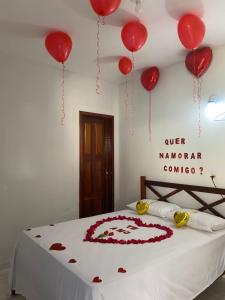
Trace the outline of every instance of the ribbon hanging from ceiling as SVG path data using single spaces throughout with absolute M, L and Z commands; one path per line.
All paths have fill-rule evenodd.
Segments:
M 197 124 L 198 130 L 198 137 L 201 137 L 201 97 L 202 83 L 202 79 L 201 77 L 206 73 L 208 69 L 211 64 L 213 58 L 213 54 L 211 48 L 209 47 L 203 47 L 196 50 L 194 50 L 188 53 L 186 57 L 185 63 L 186 67 L 193 77 L 193 97 L 194 101 L 198 104 L 198 120 Z
M 198 49 L 202 42 L 204 38 L 206 30 L 204 22 L 197 16 L 192 14 L 185 14 L 179 20 L 177 29 L 179 38 L 182 44 L 186 49 L 191 50 L 191 52 L 187 55 L 185 63 L 187 68 L 193 75 L 193 98 L 194 102 L 198 104 L 198 120 L 197 124 L 198 130 L 198 136 L 201 137 L 201 82 L 200 78 L 204 73 L 207 69 L 209 65 L 206 68 L 206 62 L 205 58 L 202 59 L 202 53 L 204 57 L 205 55 L 205 50 Z
M 143 86 L 149 93 L 149 113 L 148 120 L 149 136 L 149 140 L 151 143 L 152 135 L 152 102 L 151 91 L 154 89 L 158 82 L 160 77 L 160 72 L 158 68 L 156 67 L 150 67 L 143 72 L 141 76 L 141 82 Z
M 129 103 L 128 86 L 128 78 L 127 80 L 128 75 L 132 72 L 133 68 L 133 64 L 130 58 L 126 57 L 121 57 L 118 64 L 119 71 L 126 77 L 125 88 L 125 102 L 124 100 L 125 108 L 125 119 L 128 123 L 129 121 Z M 132 135 L 133 130 L 131 127 L 131 133 Z
M 130 51 L 132 55 L 132 59 L 133 71 L 134 69 L 135 63 L 134 56 L 134 52 L 136 52 L 140 50 L 145 44 L 147 40 L 148 36 L 148 32 L 145 26 L 139 21 L 131 21 L 133 22 L 126 23 L 123 27 L 121 31 L 121 39 L 126 49 Z M 132 72 L 132 87 L 131 108 L 131 120 L 132 124 L 131 135 L 134 135 L 134 125 L 133 127 L 134 120 L 134 116 L 135 110 L 134 105 L 135 101 L 134 90 L 135 86 L 134 77 L 134 72 Z
M 65 91 L 64 87 L 65 83 L 65 63 L 69 57 L 70 54 L 72 49 L 72 40 L 69 35 L 65 33 L 60 31 L 56 31 L 48 34 L 45 40 L 45 46 L 49 54 L 58 62 L 62 64 L 62 86 L 61 107 L 61 125 L 63 128 L 66 115 L 65 112 Z
M 100 33 L 101 25 L 105 25 L 105 17 L 110 15 L 114 13 L 119 7 L 121 3 L 121 0 L 90 0 L 90 3 L 94 12 L 98 15 L 97 24 L 97 42 L 96 44 L 97 48 L 96 53 L 97 56 L 96 61 L 96 70 L 97 68 L 96 75 L 96 92 L 99 96 L 101 94 L 100 87 L 101 68 L 100 65 Z

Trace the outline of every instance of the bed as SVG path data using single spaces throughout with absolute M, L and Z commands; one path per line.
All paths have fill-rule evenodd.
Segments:
M 130 210 L 124 210 L 108 214 L 35 228 L 28 229 L 22 232 L 15 250 L 11 271 L 11 288 L 13 292 L 26 296 L 28 300 L 123 300 L 127 299 L 132 300 L 140 299 L 145 300 L 189 300 L 193 299 L 222 275 L 225 269 L 225 230 L 210 233 L 196 230 L 189 228 L 177 229 L 171 221 L 157 217 L 147 215 L 137 216 L 135 212 Z M 216 209 L 216 205 L 223 203 L 222 199 L 210 204 L 206 203 L 196 195 L 195 191 L 217 194 L 225 194 L 225 190 L 205 187 L 172 184 L 146 180 L 145 176 L 141 178 L 141 198 L 146 198 L 146 187 L 156 193 L 159 200 L 167 201 L 174 194 L 182 190 L 191 192 L 196 201 L 202 204 L 201 210 L 210 209 L 215 214 L 220 214 Z M 164 186 L 175 189 L 164 197 L 153 186 Z

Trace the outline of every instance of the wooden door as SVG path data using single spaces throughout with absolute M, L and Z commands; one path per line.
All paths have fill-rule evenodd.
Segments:
M 110 212 L 114 210 L 114 120 L 113 116 L 109 116 L 84 112 L 80 112 L 80 216 L 81 218 L 104 213 Z

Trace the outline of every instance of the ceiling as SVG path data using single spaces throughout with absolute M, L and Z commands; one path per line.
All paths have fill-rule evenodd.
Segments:
M 121 6 L 117 12 L 105 19 L 106 24 L 101 27 L 100 46 L 101 78 L 110 81 L 118 82 L 124 79 L 118 70 L 117 64 L 119 56 L 130 55 L 121 42 L 120 33 L 122 25 L 131 20 L 139 18 L 147 27 L 149 32 L 148 40 L 144 47 L 135 54 L 135 70 L 155 65 L 161 68 L 183 60 L 185 56 L 185 51 L 179 41 L 177 34 L 177 21 L 182 14 L 191 12 L 202 17 L 206 25 L 206 33 L 203 44 L 215 47 L 225 44 L 225 0 L 143 0 L 143 10 L 140 15 L 136 15 L 133 0 L 122 0 Z M 97 17 L 91 8 L 89 0 L 0 0 L 0 51 L 21 57 L 25 57 L 36 62 L 55 66 L 59 66 L 48 54 L 44 46 L 45 35 L 52 30 L 61 30 L 70 34 L 73 40 L 73 50 L 66 64 L 68 70 L 87 76 L 95 77 L 96 71 L 96 51 Z

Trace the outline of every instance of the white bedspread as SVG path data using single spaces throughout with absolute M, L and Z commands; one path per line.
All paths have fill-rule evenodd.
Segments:
M 171 222 L 152 216 L 147 215 L 140 217 L 146 223 L 156 223 L 170 227 L 174 232 L 172 237 L 157 243 L 138 245 L 134 244 L 128 245 L 92 243 L 83 241 L 87 229 L 98 220 L 104 219 L 106 215 L 102 215 L 84 219 L 71 221 L 50 226 L 36 228 L 22 233 L 16 248 L 12 266 L 11 279 L 11 288 L 26 296 L 28 300 L 137 300 L 191 300 L 206 288 L 222 274 L 225 269 L 225 231 L 209 233 L 195 230 L 188 228 L 176 229 Z M 134 212 L 127 210 L 109 214 L 106 216 L 124 216 L 137 217 Z M 62 251 L 49 251 L 50 246 L 55 243 L 61 243 L 66 248 Z M 148 234 L 147 230 L 136 230 L 135 235 L 141 235 L 142 240 Z M 108 228 L 109 224 L 103 224 L 95 234 L 100 234 Z M 103 282 L 95 283 L 91 281 L 97 276 Z M 112 227 L 118 227 L 123 225 L 118 223 Z M 124 273 L 118 272 L 118 268 L 122 268 Z M 73 263 L 67 263 L 74 258 Z M 121 232 L 121 237 L 125 235 Z

